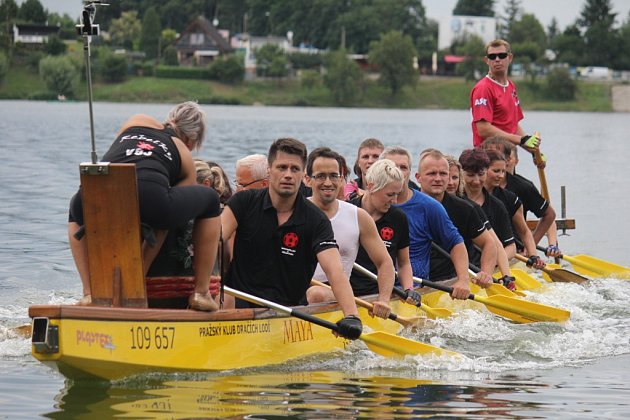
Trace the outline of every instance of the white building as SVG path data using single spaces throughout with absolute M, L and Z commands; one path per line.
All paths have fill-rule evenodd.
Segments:
M 450 47 L 453 41 L 468 35 L 476 35 L 482 39 L 486 43 L 496 39 L 497 33 L 497 19 L 494 17 L 468 16 L 450 16 L 439 21 L 438 44 L 438 49 L 441 50 Z

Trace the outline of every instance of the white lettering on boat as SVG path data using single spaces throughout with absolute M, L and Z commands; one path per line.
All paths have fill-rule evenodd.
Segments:
M 308 322 L 299 320 L 285 320 L 284 323 L 284 343 L 292 343 L 306 341 L 314 339 L 313 334 L 312 328 L 312 324 Z
M 87 343 L 90 347 L 94 344 L 98 344 L 102 348 L 109 349 L 110 351 L 115 349 L 117 347 L 113 343 L 113 339 L 111 335 L 97 332 L 87 331 L 81 330 L 77 330 L 77 345 L 79 345 L 83 342 Z

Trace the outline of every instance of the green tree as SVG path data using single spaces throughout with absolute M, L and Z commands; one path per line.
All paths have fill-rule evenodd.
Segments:
M 239 57 L 231 54 L 230 56 L 217 59 L 210 64 L 209 69 L 211 77 L 223 83 L 231 84 L 235 84 L 243 81 L 245 73 L 245 69 L 242 57 Z
M 121 14 L 120 18 L 112 20 L 109 29 L 112 40 L 112 42 L 116 45 L 122 46 L 129 50 L 133 50 L 134 41 L 136 41 L 140 35 L 142 27 L 141 23 L 138 19 L 138 11 L 128 11 Z
M 495 16 L 494 7 L 495 0 L 458 0 L 457 4 L 453 10 L 453 15 L 481 16 L 487 16 L 491 17 Z
M 60 40 L 58 36 L 51 36 L 46 43 L 43 48 L 45 53 L 49 55 L 60 55 L 65 53 L 67 49 L 67 45 L 61 40 Z
M 161 41 L 162 53 L 169 46 L 174 46 L 175 43 L 177 39 L 177 32 L 171 28 L 167 28 L 161 31 Z
M 18 18 L 23 21 L 31 23 L 44 24 L 48 18 L 47 14 L 39 0 L 26 0 L 19 8 L 18 14 Z
M 403 35 L 400 31 L 392 31 L 380 37 L 382 38 L 378 41 L 371 42 L 369 53 L 369 62 L 377 68 L 380 74 L 379 81 L 390 89 L 391 94 L 396 95 L 406 85 L 414 85 L 418 78 L 417 73 L 414 68 L 414 61 L 416 56 L 416 52 L 411 37 Z
M 580 30 L 576 23 L 567 27 L 562 34 L 558 35 L 551 44 L 551 48 L 557 55 L 556 62 L 567 63 L 575 65 L 579 65 L 583 64 L 583 58 L 585 43 Z
M 106 82 L 113 83 L 118 83 L 124 81 L 127 74 L 127 60 L 124 54 L 109 54 L 102 59 L 101 74 Z
M 584 59 L 586 64 L 593 65 L 609 66 L 615 63 L 617 54 L 619 53 L 618 47 L 619 41 L 619 32 L 613 28 L 615 21 L 616 13 L 612 13 L 612 6 L 610 0 L 586 0 L 581 13 L 578 23 L 584 31 L 585 46 L 584 51 Z
M 144 51 L 148 59 L 153 59 L 158 57 L 161 31 L 162 31 L 160 19 L 155 7 L 149 7 L 146 11 L 143 18 L 140 39 L 140 47 L 142 51 Z
M 39 61 L 39 70 L 40 76 L 50 91 L 58 95 L 63 95 L 67 97 L 72 97 L 74 93 L 75 87 L 78 81 L 78 71 L 69 56 L 46 56 Z
M 619 41 L 620 39 L 619 51 L 630 51 L 630 11 L 629 14 L 625 21 L 621 27 L 619 32 L 620 36 Z M 617 65 L 619 69 L 626 69 L 630 70 L 630 55 L 626 54 L 619 54 Z
M 278 45 L 272 44 L 266 44 L 255 50 L 256 64 L 256 72 L 258 76 L 265 77 L 282 77 L 288 75 L 288 69 L 287 67 L 288 61 L 284 53 Z
M 528 56 L 531 63 L 538 62 L 542 59 L 547 43 L 547 36 L 542 25 L 534 15 L 530 14 L 524 14 L 521 19 L 512 22 L 510 34 L 510 41 L 512 50 L 515 54 L 514 59 L 517 62 L 523 59 L 524 56 Z
M 9 69 L 9 63 L 8 59 L 6 55 L 3 51 L 0 51 L 0 87 Z
M 545 88 L 545 95 L 549 98 L 561 101 L 570 101 L 575 100 L 575 96 L 577 91 L 577 85 L 566 68 L 561 68 L 559 67 L 552 70 L 547 76 Z
M 483 60 L 485 53 L 485 45 L 482 39 L 475 35 L 469 35 L 456 47 L 455 54 L 466 57 L 466 60 L 458 64 L 457 63 L 456 73 L 461 76 L 464 76 L 468 80 L 476 80 L 480 74 L 482 74 L 487 71 L 487 66 Z
M 165 48 L 162 56 L 162 60 L 165 65 L 174 66 L 175 66 L 179 65 L 176 48 L 172 45 L 170 45 Z
M 10 51 L 13 45 L 10 34 L 19 10 L 15 0 L 0 0 L 0 49 Z
M 324 83 L 332 93 L 336 103 L 340 105 L 348 105 L 358 98 L 361 92 L 363 77 L 362 71 L 356 63 L 348 58 L 346 50 L 339 50 L 329 54 L 326 60 L 326 66 L 327 72 L 324 79 Z
M 499 33 L 500 37 L 504 39 L 508 39 L 512 41 L 510 33 L 513 22 L 519 19 L 519 18 L 522 13 L 521 0 L 507 0 L 505 8 L 504 15 L 500 19 L 500 26 Z
M 553 45 L 553 44 L 560 33 L 557 20 L 554 16 L 547 28 L 547 37 L 548 45 Z

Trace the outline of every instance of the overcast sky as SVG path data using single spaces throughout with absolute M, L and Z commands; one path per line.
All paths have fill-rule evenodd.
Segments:
M 534 14 L 546 29 L 554 16 L 558 22 L 560 30 L 573 23 L 578 16 L 586 0 L 522 0 L 521 5 L 525 12 Z M 39 0 L 49 12 L 67 13 L 72 17 L 78 17 L 82 9 L 82 0 Z M 436 20 L 449 16 L 458 0 L 423 0 L 427 16 Z M 613 11 L 617 13 L 617 25 L 627 20 L 630 7 L 630 0 L 612 0 Z M 506 0 L 498 0 L 495 4 L 495 14 L 504 15 Z M 96 23 L 98 23 L 98 11 L 97 13 Z M 17 0 L 19 4 L 24 0 Z M 118 0 L 109 0 L 113 3 Z

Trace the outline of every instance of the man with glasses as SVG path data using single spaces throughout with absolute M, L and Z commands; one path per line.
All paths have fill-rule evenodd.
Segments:
M 253 154 L 240 159 L 236 162 L 235 181 L 236 192 L 250 189 L 259 188 L 264 188 L 268 186 L 267 165 L 267 157 L 262 154 Z
M 541 139 L 535 135 L 527 135 L 520 124 L 523 115 L 516 87 L 512 81 L 508 79 L 508 69 L 513 57 L 510 49 L 510 45 L 506 40 L 498 39 L 487 44 L 485 49 L 486 53 L 484 60 L 489 69 L 488 74 L 474 86 L 470 96 L 470 103 L 472 118 L 473 144 L 476 148 L 481 146 L 485 139 L 493 137 L 500 137 L 516 145 L 520 145 L 530 151 L 540 145 Z
M 385 246 L 378 233 L 375 222 L 365 210 L 337 198 L 343 186 L 341 173 L 347 172 L 342 167 L 345 163 L 345 158 L 325 146 L 312 151 L 308 158 L 306 168 L 306 183 L 312 190 L 311 202 L 324 212 L 331 222 L 335 238 L 339 248 L 344 274 L 349 278 L 360 246 L 364 248 L 377 269 L 377 277 L 379 297 L 373 303 L 373 314 L 382 318 L 387 318 L 391 312 L 389 302 L 394 282 L 394 266 Z M 330 289 L 320 286 L 313 286 L 307 290 L 307 298 L 309 303 L 325 302 L 336 299 Z M 328 277 L 319 263 L 312 278 L 322 282 L 328 282 Z

